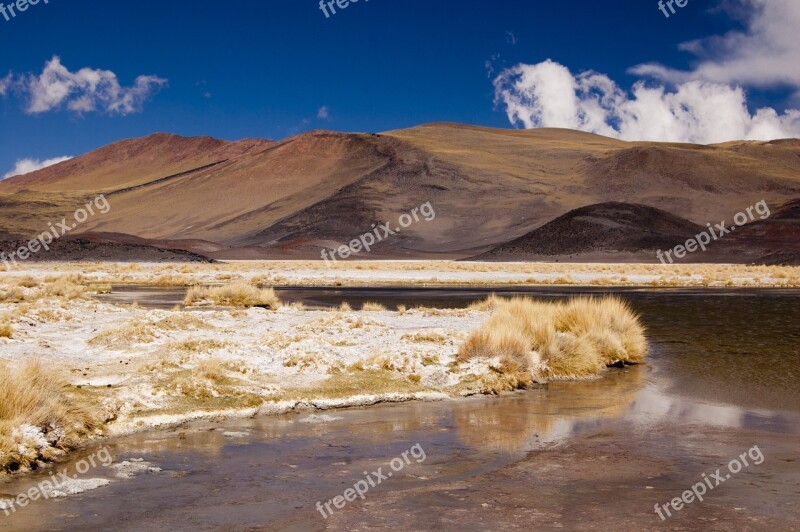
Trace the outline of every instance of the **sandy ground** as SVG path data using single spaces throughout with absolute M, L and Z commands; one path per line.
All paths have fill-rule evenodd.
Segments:
M 790 287 L 800 286 L 800 267 L 727 265 L 723 264 L 662 265 L 638 264 L 480 263 L 478 262 L 432 261 L 343 261 L 326 263 L 322 261 L 233 261 L 215 264 L 137 263 L 102 263 L 24 264 L 6 274 L 18 276 L 27 274 L 37 276 L 56 273 L 81 273 L 97 283 L 120 284 L 155 284 L 164 286 L 198 283 L 222 283 L 234 280 L 252 280 L 266 285 L 287 286 L 376 286 L 399 285 L 404 286 L 449 285 L 582 285 L 605 286 L 651 286 Z

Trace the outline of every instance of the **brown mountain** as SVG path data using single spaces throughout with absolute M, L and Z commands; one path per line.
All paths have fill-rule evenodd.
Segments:
M 215 257 L 319 256 L 320 247 L 333 248 L 371 230 L 373 223 L 391 221 L 429 201 L 436 212 L 436 220 L 416 223 L 378 245 L 371 257 L 468 257 L 521 236 L 574 209 L 593 204 L 617 201 L 658 207 L 678 217 L 702 223 L 721 220 L 762 199 L 776 206 L 800 196 L 800 141 L 742 142 L 708 146 L 654 143 L 631 143 L 569 130 L 501 130 L 453 124 L 432 124 L 378 135 L 315 131 L 276 142 L 255 139 L 235 142 L 161 134 L 118 142 L 55 166 L 0 182 L 0 231 L 23 237 L 44 230 L 48 222 L 60 219 L 102 192 L 113 206 L 107 214 L 94 216 L 75 230 L 120 239 L 130 235 L 177 249 L 202 250 Z

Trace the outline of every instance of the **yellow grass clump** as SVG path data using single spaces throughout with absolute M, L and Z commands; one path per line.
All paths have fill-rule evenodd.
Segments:
M 11 339 L 13 336 L 14 330 L 9 318 L 5 316 L 0 319 L 0 338 L 6 338 Z
M 46 278 L 46 282 L 41 291 L 42 296 L 47 297 L 55 297 L 70 300 L 81 298 L 88 289 L 83 285 L 81 276 L 72 275 L 53 278 Z
M 458 359 L 462 363 L 472 358 L 499 359 L 495 368 L 501 388 L 525 387 L 537 380 L 576 379 L 594 377 L 611 365 L 640 363 L 647 353 L 647 344 L 639 318 L 624 301 L 613 296 L 599 299 L 582 297 L 563 302 L 542 302 L 528 298 L 498 299 L 485 306 L 494 308 L 493 314 L 460 348 Z
M 263 289 L 249 283 L 241 281 L 219 287 L 206 287 L 194 286 L 189 289 L 184 301 L 184 305 L 191 306 L 203 302 L 208 301 L 217 306 L 242 308 L 257 307 L 262 307 L 274 310 L 280 306 L 280 301 L 272 288 Z
M 386 311 L 386 307 L 378 303 L 372 302 L 366 302 L 362 305 L 361 310 L 367 312 L 379 312 Z
M 67 451 L 76 447 L 100 430 L 101 422 L 94 407 L 78 397 L 67 393 L 67 386 L 54 372 L 47 370 L 39 361 L 32 361 L 12 368 L 0 363 L 0 473 L 35 468 L 38 462 L 51 460 Z
M 416 343 L 429 343 L 444 344 L 448 339 L 446 335 L 433 331 L 419 331 L 413 334 L 406 334 L 401 337 L 401 339 Z
M 16 284 L 21 287 L 28 288 L 34 288 L 38 287 L 39 283 L 36 279 L 29 275 L 20 278 L 15 280 Z
M 156 336 L 152 329 L 152 325 L 141 320 L 134 320 L 129 323 L 121 326 L 111 328 L 96 335 L 87 342 L 89 346 L 96 347 L 104 347 L 108 349 L 122 350 L 128 348 L 134 344 L 144 344 L 153 342 L 156 338 Z
M 20 288 L 16 287 L 7 288 L 5 287 L 0 287 L 0 303 L 9 303 L 14 304 L 23 302 L 27 299 L 24 293 Z

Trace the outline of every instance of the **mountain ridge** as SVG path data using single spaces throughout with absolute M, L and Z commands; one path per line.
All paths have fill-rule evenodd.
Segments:
M 323 247 L 346 243 L 368 230 L 373 223 L 390 221 L 428 201 L 438 213 L 434 221 L 415 224 L 393 238 L 375 246 L 375 256 L 444 256 L 465 258 L 509 242 L 583 206 L 615 202 L 655 206 L 678 217 L 698 223 L 726 218 L 759 200 L 778 206 L 800 196 L 800 139 L 765 142 L 747 141 L 708 145 L 624 141 L 569 129 L 498 129 L 464 124 L 434 123 L 375 134 L 314 130 L 281 140 L 249 139 L 234 141 L 160 133 L 119 141 L 37 172 L 0 181 L 0 231 L 23 236 L 72 211 L 93 195 L 108 193 L 112 208 L 108 214 L 91 218 L 79 228 L 81 232 L 125 234 L 152 241 L 207 241 L 229 249 L 246 248 L 269 257 L 271 251 L 317 257 Z

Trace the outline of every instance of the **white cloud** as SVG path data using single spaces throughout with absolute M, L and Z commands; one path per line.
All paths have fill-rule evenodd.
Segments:
M 325 120 L 329 119 L 330 115 L 330 111 L 328 107 L 327 106 L 324 106 L 320 107 L 317 113 L 317 118 L 320 119 L 325 119 Z
M 42 160 L 28 158 L 17 160 L 13 169 L 5 174 L 2 179 L 4 179 L 15 176 L 27 174 L 71 159 L 73 158 L 69 156 L 63 156 L 50 159 Z
M 651 77 L 672 83 L 683 83 L 690 80 L 699 80 L 764 88 L 779 86 L 786 86 L 800 90 L 800 40 L 797 35 L 797 29 L 800 25 L 800 3 L 796 0 L 724 0 L 723 7 L 727 12 L 744 22 L 746 29 L 742 31 L 732 31 L 722 35 L 682 43 L 679 48 L 692 54 L 697 58 L 692 71 L 682 71 L 670 68 L 657 63 L 649 63 L 636 66 L 630 70 L 634 75 Z
M 107 70 L 85 68 L 72 72 L 64 66 L 58 56 L 54 57 L 46 63 L 41 74 L 24 74 L 5 78 L 6 91 L 10 88 L 24 97 L 27 101 L 25 111 L 30 114 L 39 114 L 64 108 L 77 113 L 96 112 L 114 115 L 125 115 L 140 112 L 145 101 L 159 89 L 167 84 L 167 80 L 154 76 L 138 76 L 131 87 L 122 86 L 114 72 Z M 1 88 L 4 81 L 0 80 L 0 93 L 6 92 Z
M 731 140 L 766 140 L 789 137 L 800 137 L 800 109 L 788 109 L 782 113 L 768 107 L 749 112 L 746 88 L 788 88 L 794 92 L 794 105 L 800 102 L 800 41 L 796 35 L 800 22 L 800 0 L 721 0 L 722 9 L 742 22 L 745 29 L 680 44 L 680 48 L 694 55 L 696 60 L 691 71 L 680 71 L 654 62 L 630 68 L 629 72 L 642 78 L 628 91 L 621 88 L 608 76 L 590 71 L 575 75 L 565 66 L 549 60 L 536 64 L 521 64 L 503 71 L 495 78 L 495 102 L 503 105 L 512 124 L 524 127 L 566 127 L 629 140 L 641 140 L 713 143 Z
M 8 75 L 3 78 L 0 78 L 0 96 L 5 96 L 12 85 L 13 80 L 13 76 L 10 72 Z
M 575 129 L 627 140 L 640 140 L 686 142 L 705 144 L 741 139 L 760 140 L 800 136 L 800 110 L 789 110 L 780 115 L 772 108 L 759 109 L 754 115 L 748 111 L 745 91 L 739 87 L 696 80 L 683 82 L 673 89 L 639 82 L 634 85 L 630 94 L 622 89 L 606 75 L 590 71 L 574 75 L 564 65 L 548 60 L 535 65 L 521 64 L 503 71 L 494 81 L 496 101 L 505 105 L 507 115 L 512 124 L 527 128 L 556 127 Z

